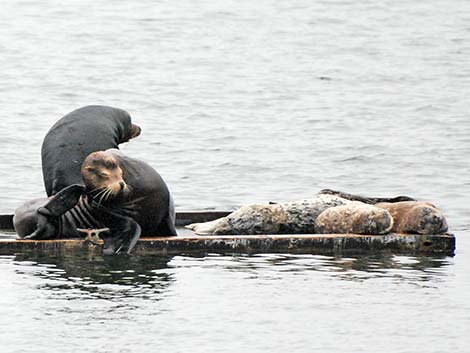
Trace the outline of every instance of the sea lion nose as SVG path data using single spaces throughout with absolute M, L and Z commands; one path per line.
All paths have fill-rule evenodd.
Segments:
M 119 183 L 120 187 L 120 190 L 123 190 L 125 186 L 125 182 L 124 181 L 120 181 Z

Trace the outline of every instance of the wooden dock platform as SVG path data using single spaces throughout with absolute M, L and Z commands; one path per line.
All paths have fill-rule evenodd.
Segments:
M 208 221 L 227 215 L 228 211 L 210 211 L 206 212 L 177 212 L 178 237 L 141 238 L 132 252 L 136 255 L 157 254 L 213 253 L 230 254 L 281 253 L 326 254 L 352 254 L 386 252 L 396 254 L 419 255 L 444 255 L 453 256 L 455 249 L 455 236 L 449 233 L 436 235 L 403 234 L 369 235 L 347 234 L 314 234 L 292 235 L 252 235 L 218 236 L 199 236 L 182 226 L 190 223 Z M 81 239 L 37 240 L 18 240 L 12 230 L 12 215 L 0 215 L 0 228 L 4 231 L 0 238 L 0 254 L 4 255 L 28 251 L 50 252 L 89 251 L 97 252 L 101 251 L 101 247 L 87 242 Z

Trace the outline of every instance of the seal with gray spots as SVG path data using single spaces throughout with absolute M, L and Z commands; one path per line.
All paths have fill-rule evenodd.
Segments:
M 360 234 L 377 235 L 389 233 L 393 225 L 393 219 L 389 212 L 385 209 L 361 202 L 357 201 L 352 201 L 348 204 L 329 208 L 323 211 L 315 220 L 315 233 L 324 234 Z
M 290 202 L 281 203 L 252 205 L 244 206 L 225 217 L 210 222 L 190 224 L 186 227 L 201 235 L 218 235 L 279 234 L 307 234 L 314 233 L 314 225 L 316 217 L 326 209 L 331 207 L 348 204 L 350 201 L 337 196 L 324 194 L 326 195 L 317 195 L 313 198 Z

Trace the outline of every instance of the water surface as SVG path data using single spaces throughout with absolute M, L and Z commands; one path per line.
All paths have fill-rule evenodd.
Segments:
M 307 255 L 217 256 L 208 254 L 192 257 L 109 259 L 76 256 L 46 257 L 27 253 L 0 258 L 0 316 L 2 352 L 82 351 L 99 352 L 197 351 L 388 352 L 467 352 L 465 335 L 470 327 L 469 281 L 470 228 L 468 198 L 470 191 L 470 113 L 470 4 L 467 0 L 391 1 L 169 1 L 23 1 L 3 0 L 0 5 L 0 105 L 2 113 L 0 128 L 0 171 L 1 213 L 10 213 L 23 201 L 44 195 L 40 164 L 40 144 L 49 127 L 63 115 L 85 104 L 104 104 L 125 108 L 143 129 L 141 137 L 123 146 L 123 152 L 151 163 L 170 185 L 178 209 L 233 209 L 245 203 L 292 200 L 307 197 L 325 187 L 376 196 L 406 194 L 435 202 L 445 213 L 458 241 L 455 258 L 382 256 L 335 258 Z

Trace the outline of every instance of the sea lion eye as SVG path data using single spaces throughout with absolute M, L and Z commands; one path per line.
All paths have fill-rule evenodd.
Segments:
M 108 169 L 113 170 L 117 168 L 117 164 L 112 160 L 107 160 L 106 162 L 105 160 L 104 166 Z

